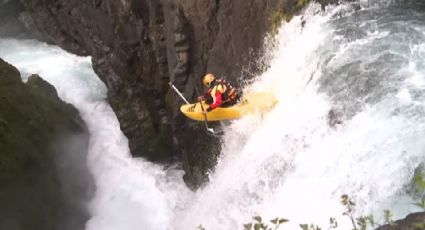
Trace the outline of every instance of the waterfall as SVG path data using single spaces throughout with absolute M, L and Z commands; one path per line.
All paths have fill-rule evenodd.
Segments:
M 36 73 L 55 86 L 61 99 L 72 104 L 79 110 L 82 117 L 87 124 L 91 136 L 89 145 L 88 166 L 94 177 L 97 189 L 95 196 L 88 206 L 89 211 L 92 216 L 87 225 L 87 230 L 113 230 L 166 229 L 170 224 L 173 210 L 178 207 L 179 200 L 184 198 L 185 193 L 190 194 L 182 179 L 183 171 L 174 167 L 164 169 L 160 166 L 147 162 L 141 159 L 133 159 L 130 154 L 127 140 L 121 131 L 116 117 L 106 100 L 106 87 L 97 77 L 92 68 L 90 57 L 79 57 L 68 53 L 54 46 L 50 46 L 34 40 L 25 40 L 3 39 L 0 42 L 0 56 L 19 69 L 24 80 L 31 74 Z
M 383 209 L 391 209 L 395 220 L 419 209 L 412 204 L 418 198 L 411 188 L 413 175 L 425 162 L 425 93 L 425 4 L 418 1 L 400 0 L 361 1 L 322 8 L 314 2 L 288 23 L 283 23 L 273 42 L 267 46 L 266 55 L 271 56 L 269 67 L 243 90 L 273 92 L 280 101 L 268 114 L 254 114 L 230 123 L 222 139 L 222 151 L 218 164 L 210 176 L 210 182 L 196 192 L 189 191 L 182 182 L 182 170 L 173 167 L 167 169 L 130 156 L 127 140 L 121 132 L 115 115 L 106 101 L 106 88 L 93 72 L 90 59 L 69 54 L 58 48 L 32 40 L 0 39 L 0 56 L 20 70 L 24 79 L 31 73 L 37 73 L 56 87 L 61 98 L 77 107 L 88 126 L 91 136 L 88 163 L 96 182 L 97 192 L 88 207 L 92 216 L 87 225 L 87 230 L 130 230 L 135 229 L 158 230 L 179 230 L 196 229 L 200 224 L 208 230 L 243 229 L 242 225 L 251 221 L 253 216 L 260 215 L 267 220 L 277 217 L 289 219 L 284 229 L 299 229 L 299 224 L 317 224 L 327 229 L 329 217 L 336 217 L 340 229 L 351 229 L 349 218 L 342 215 L 344 208 L 340 203 L 340 196 L 347 193 L 356 203 L 355 215 L 373 214 L 378 222 L 383 220 Z
M 414 173 L 425 161 L 425 144 L 422 140 L 425 134 L 424 105 L 425 68 L 423 62 L 425 55 L 425 9 L 423 4 L 412 1 L 384 1 L 371 4 L 366 0 L 327 8 L 324 12 L 319 5 L 312 4 L 301 14 L 282 26 L 276 39 L 278 43 L 271 51 L 273 56 L 269 69 L 245 90 L 274 92 L 280 102 L 269 114 L 246 117 L 232 123 L 223 139 L 223 149 L 221 157 L 209 184 L 196 193 L 195 199 L 180 215 L 178 229 L 201 224 L 207 229 L 242 229 L 242 225 L 251 221 L 253 216 L 260 215 L 267 219 L 282 217 L 291 220 L 283 228 L 298 229 L 300 224 L 317 224 L 326 229 L 329 225 L 329 217 L 336 217 L 341 229 L 350 229 L 351 223 L 347 217 L 342 215 L 344 208 L 340 203 L 340 195 L 347 194 L 356 202 L 356 216 L 373 214 L 378 221 L 383 221 L 383 209 L 390 209 L 396 219 L 419 209 L 412 204 L 417 198 L 409 191 Z

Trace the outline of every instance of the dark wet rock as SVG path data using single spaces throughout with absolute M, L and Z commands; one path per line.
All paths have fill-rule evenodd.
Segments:
M 87 129 L 78 112 L 74 107 L 60 100 L 54 87 L 36 75 L 30 76 L 26 84 L 22 83 L 18 70 L 12 66 L 0 59 L 0 229 L 35 230 L 54 230 L 58 229 L 71 230 L 85 229 L 85 223 L 89 217 L 84 205 L 91 197 L 94 186 L 86 165 L 89 138 Z
M 0 0 L 0 38 L 11 38 L 9 37 L 17 38 L 34 38 L 28 30 L 24 23 L 20 19 L 20 13 L 24 12 L 24 7 L 20 2 L 16 0 L 8 1 L 4 0 Z
M 8 3 L 8 0 L 0 0 L 0 6 L 4 5 Z
M 183 117 L 179 110 L 180 105 L 184 102 L 169 88 L 170 80 L 192 102 L 203 90 L 199 79 L 207 72 L 226 77 L 235 84 L 252 77 L 260 71 L 256 63 L 262 51 L 264 37 L 275 21 L 272 16 L 279 11 L 288 17 L 300 9 L 309 1 L 287 0 L 249 1 L 243 0 L 102 0 L 90 0 L 86 1 L 74 0 L 21 0 L 27 10 L 25 14 L 33 30 L 42 35 L 46 41 L 54 43 L 76 54 L 92 56 L 95 71 L 108 87 L 108 99 L 118 118 L 123 132 L 128 138 L 131 151 L 134 156 L 141 156 L 154 161 L 164 161 L 175 158 L 183 159 L 187 181 L 192 181 L 195 186 L 205 180 L 207 171 L 213 167 L 220 145 L 216 139 L 205 134 L 201 124 Z M 212 145 L 215 150 L 211 153 Z
M 414 213 L 410 214 L 403 219 L 401 220 L 395 221 L 395 223 L 391 225 L 390 224 L 384 225 L 376 229 L 377 230 L 424 230 L 425 228 L 425 212 L 416 212 L 418 213 Z
M 328 119 L 328 124 L 330 127 L 334 127 L 339 124 L 342 124 L 342 118 L 343 116 L 341 112 L 333 108 L 334 109 L 329 110 L 327 117 Z

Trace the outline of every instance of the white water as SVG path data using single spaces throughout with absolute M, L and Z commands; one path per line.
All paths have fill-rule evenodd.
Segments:
M 115 115 L 105 100 L 106 94 L 106 88 L 93 72 L 90 58 L 83 58 L 69 54 L 58 48 L 35 41 L 27 40 L 0 40 L 0 57 L 17 67 L 21 72 L 23 79 L 27 78 L 30 73 L 36 73 L 55 86 L 60 97 L 67 102 L 73 104 L 79 110 L 89 129 L 91 136 L 89 148 L 88 165 L 94 177 L 97 188 L 95 196 L 88 208 L 93 216 L 87 224 L 87 230 L 116 230 L 165 229 L 170 224 L 173 208 L 178 208 L 177 204 L 184 193 L 189 193 L 182 182 L 182 171 L 173 168 L 165 170 L 160 167 L 141 160 L 131 158 L 128 147 L 128 141 L 122 133 Z
M 232 124 L 224 139 L 222 156 L 210 183 L 203 189 L 197 192 L 195 200 L 181 214 L 178 230 L 201 223 L 207 229 L 242 229 L 242 225 L 251 221 L 251 216 L 260 215 L 269 219 L 283 216 L 291 221 L 282 228 L 297 229 L 301 223 L 315 223 L 327 229 L 329 217 L 336 217 L 341 229 L 352 229 L 349 219 L 342 215 L 344 208 L 340 203 L 340 195 L 349 194 L 357 204 L 356 215 L 374 214 L 376 220 L 383 222 L 383 209 L 391 209 L 395 218 L 401 218 L 410 212 L 420 210 L 412 205 L 414 199 L 406 192 L 416 168 L 425 161 L 425 123 L 423 117 L 424 104 L 423 100 L 425 73 L 422 62 L 425 52 L 425 28 L 420 22 L 412 22 L 391 18 L 392 14 L 386 15 L 384 4 L 371 5 L 363 1 L 361 11 L 355 12 L 351 5 L 329 8 L 324 14 L 317 5 L 309 7 L 302 17 L 297 17 L 282 27 L 278 37 L 279 47 L 269 69 L 247 90 L 262 90 L 274 92 L 279 98 L 280 102 L 273 111 L 264 116 L 247 117 Z M 331 108 L 339 112 L 343 123 L 332 128 L 328 123 L 328 113 Z M 408 31 L 393 29 L 401 22 L 400 28 L 416 28 L 418 35 L 412 39 L 408 39 L 412 34 Z M 349 67 L 359 61 L 359 69 Z M 350 31 L 350 26 L 361 31 Z M 425 13 L 415 16 L 420 19 Z M 379 7 L 384 8 L 383 12 L 379 12 Z M 370 91 L 362 89 L 370 86 Z M 304 28 L 300 25 L 306 20 Z
M 425 161 L 425 142 L 422 141 L 425 133 L 424 106 L 425 69 L 423 63 L 425 56 L 425 22 L 419 20 L 425 15 L 418 12 L 411 13 L 411 18 L 396 18 L 411 11 L 386 10 L 387 1 L 377 1 L 373 4 L 361 0 L 362 11 L 355 12 L 349 4 L 321 12 L 318 6 L 310 6 L 305 13 L 282 26 L 278 39 L 278 48 L 268 51 L 274 55 L 270 68 L 246 90 L 262 90 L 275 92 L 280 101 L 274 110 L 263 116 L 250 116 L 233 123 L 224 137 L 222 156 L 210 183 L 193 195 L 182 184 L 180 170 L 165 171 L 158 166 L 130 158 L 126 140 L 120 131 L 115 115 L 105 101 L 105 88 L 92 71 L 89 59 L 76 57 L 60 50 L 34 41 L 0 40 L 0 55 L 24 72 L 24 77 L 29 73 L 38 73 L 55 86 L 63 99 L 75 105 L 81 112 L 92 134 L 89 157 L 89 166 L 93 173 L 99 190 L 89 206 L 93 217 L 86 227 L 91 230 L 174 229 L 179 230 L 196 229 L 199 224 L 210 230 L 242 229 L 242 224 L 249 222 L 251 217 L 258 214 L 266 218 L 283 217 L 290 220 L 284 229 L 299 229 L 299 223 L 314 223 L 326 228 L 329 217 L 337 217 L 340 229 L 350 229 L 348 218 L 342 216 L 343 208 L 339 201 L 341 194 L 349 194 L 357 202 L 357 215 L 373 214 L 382 220 L 382 209 L 391 209 L 397 219 L 416 209 L 412 204 L 413 200 L 408 190 L 415 169 Z M 328 112 L 331 108 L 338 112 L 342 123 L 332 128 L 328 123 Z M 300 27 L 305 19 L 305 27 Z

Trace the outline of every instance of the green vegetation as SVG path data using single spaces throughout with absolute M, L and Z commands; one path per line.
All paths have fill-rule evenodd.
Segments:
M 277 230 L 281 224 L 282 224 L 289 221 L 287 219 L 279 218 L 277 217 L 269 221 L 270 223 L 268 224 L 264 223 L 261 216 L 256 216 L 254 217 L 253 218 L 254 221 L 255 222 L 251 223 L 244 224 L 244 230 Z
M 298 0 L 296 4 L 292 7 L 279 8 L 273 12 L 272 13 L 270 18 L 271 22 L 271 33 L 272 35 L 276 35 L 284 19 L 287 23 L 291 20 L 293 16 L 302 10 L 311 0 Z
M 341 196 L 341 203 L 346 209 L 343 213 L 343 215 L 347 216 L 351 221 L 353 228 L 353 230 L 366 230 L 369 226 L 373 227 L 376 225 L 374 221 L 373 215 L 356 217 L 354 216 L 355 204 L 352 200 L 348 195 L 345 194 Z M 301 224 L 300 226 L 302 230 L 321 230 L 322 228 L 317 225 L 311 224 Z M 328 229 L 335 229 L 338 227 L 338 223 L 336 219 L 332 217 L 329 220 L 329 225 Z
M 284 13 L 283 9 L 278 9 L 272 13 L 271 20 L 271 33 L 272 35 L 276 35 L 284 19 L 288 21 L 286 18 L 288 16 Z
M 416 189 L 421 195 L 421 197 L 419 201 L 413 204 L 425 211 L 425 173 L 421 173 L 423 174 L 418 174 L 414 176 L 414 183 L 416 187 Z M 425 229 L 425 220 L 423 220 L 412 224 L 414 227 L 420 229 Z
M 419 201 L 416 203 L 415 204 L 416 206 L 424 210 L 425 210 L 425 193 L 424 195 L 425 187 L 425 178 L 424 180 L 425 175 L 423 174 L 419 174 L 414 176 L 414 183 L 416 187 L 416 189 L 419 193 L 423 193 L 421 195 L 420 201 Z
M 375 226 L 375 224 L 374 219 L 372 215 L 365 216 L 361 216 L 356 218 L 353 213 L 355 208 L 355 203 L 350 199 L 348 195 L 345 194 L 341 196 L 341 203 L 346 207 L 346 211 L 342 214 L 349 217 L 352 223 L 353 227 L 354 230 L 358 230 L 358 229 L 362 230 L 366 230 L 368 225 L 373 226 L 371 227 Z
M 351 221 L 352 225 L 352 230 L 366 230 L 370 228 L 374 228 L 378 226 L 375 222 L 373 215 L 362 216 L 356 217 L 354 215 L 355 208 L 355 204 L 351 198 L 347 194 L 341 195 L 341 203 L 345 208 L 343 215 L 348 217 Z M 264 223 L 262 217 L 258 216 L 255 216 L 252 223 L 248 223 L 243 226 L 243 230 L 277 230 L 284 223 L 288 222 L 289 220 L 281 218 L 276 218 L 269 221 L 269 224 Z M 420 200 L 413 204 L 425 211 L 425 174 L 416 174 L 413 180 L 417 192 L 421 194 Z M 392 219 L 392 214 L 390 210 L 384 210 L 384 225 L 396 226 L 396 223 Z M 317 225 L 313 224 L 300 224 L 300 228 L 303 230 L 322 230 L 322 228 Z M 416 229 L 425 229 L 425 219 L 417 222 L 412 223 L 412 227 Z M 336 229 L 338 226 L 337 220 L 335 218 L 331 217 L 329 221 L 329 227 L 326 229 Z M 198 226 L 199 230 L 206 230 L 203 226 Z
M 298 0 L 298 2 L 295 8 L 297 12 L 298 11 L 300 10 L 307 5 L 311 0 Z

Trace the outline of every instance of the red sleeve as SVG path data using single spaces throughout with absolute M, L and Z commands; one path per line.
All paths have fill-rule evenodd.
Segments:
M 211 104 L 209 108 L 211 108 L 211 110 L 216 108 L 220 106 L 222 103 L 222 97 L 221 93 L 217 91 L 215 95 L 215 99 L 213 103 Z

